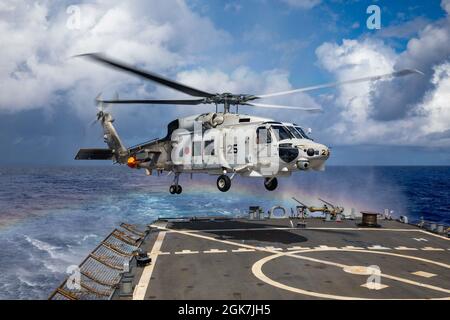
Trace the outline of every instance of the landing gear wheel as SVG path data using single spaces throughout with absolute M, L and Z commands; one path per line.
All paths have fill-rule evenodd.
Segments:
M 179 185 L 171 185 L 169 189 L 169 192 L 172 194 L 181 194 L 182 192 L 182 187 Z
M 217 186 L 220 191 L 225 192 L 229 190 L 231 186 L 231 179 L 226 175 L 220 175 L 217 180 Z
M 278 185 L 278 183 L 277 178 L 266 178 L 264 182 L 265 189 L 266 188 L 268 191 L 272 191 L 276 189 Z

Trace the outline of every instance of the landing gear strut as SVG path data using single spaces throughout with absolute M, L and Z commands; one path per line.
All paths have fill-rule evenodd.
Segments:
M 231 179 L 226 175 L 220 175 L 217 180 L 217 186 L 220 191 L 225 192 L 229 190 L 231 186 Z
M 278 183 L 277 178 L 273 177 L 275 178 L 265 178 L 264 184 L 265 188 L 269 191 L 272 191 L 276 189 L 278 185 Z
M 175 173 L 174 181 L 172 185 L 170 186 L 169 191 L 172 194 L 181 194 L 182 192 L 182 187 L 178 184 L 179 178 L 180 173 Z

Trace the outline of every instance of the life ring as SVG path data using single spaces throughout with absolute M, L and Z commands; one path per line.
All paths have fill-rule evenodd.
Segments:
M 278 219 L 286 218 L 286 209 L 284 207 L 280 206 L 273 206 L 269 211 L 269 218 L 273 218 Z M 276 210 L 279 209 L 283 211 L 283 215 L 282 216 L 274 215 L 274 211 Z

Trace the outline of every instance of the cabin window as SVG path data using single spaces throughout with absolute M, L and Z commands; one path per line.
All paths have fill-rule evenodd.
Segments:
M 256 132 L 257 136 L 256 138 L 257 140 L 257 144 L 267 144 L 272 142 L 271 135 L 270 131 L 265 127 L 259 127 Z
M 282 140 L 288 139 L 292 139 L 293 137 L 293 135 L 284 127 L 280 125 L 274 125 L 272 126 L 271 127 L 273 132 L 279 141 Z
M 214 140 L 212 139 L 213 140 L 208 140 L 204 141 L 204 154 L 207 156 L 213 156 L 215 155 L 214 144 Z

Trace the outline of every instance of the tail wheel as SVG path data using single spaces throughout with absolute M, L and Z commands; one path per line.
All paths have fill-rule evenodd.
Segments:
M 269 191 L 272 191 L 276 189 L 278 185 L 278 183 L 277 178 L 266 178 L 264 182 L 264 184 L 265 188 Z
M 231 179 L 226 175 L 222 175 L 218 177 L 217 182 L 217 186 L 220 191 L 225 192 L 229 190 L 231 186 Z

